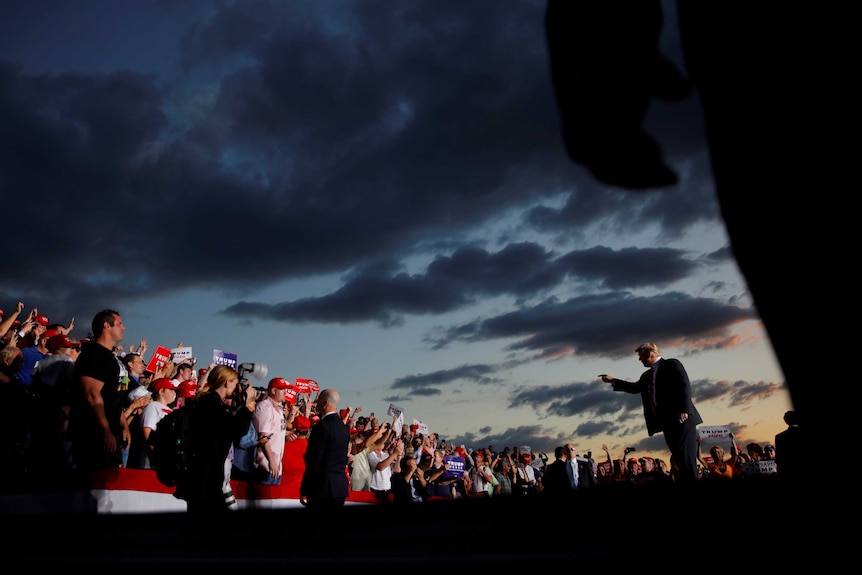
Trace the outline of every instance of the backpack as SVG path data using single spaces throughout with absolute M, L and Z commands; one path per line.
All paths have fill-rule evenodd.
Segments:
M 189 428 L 190 408 L 183 407 L 170 412 L 158 422 L 154 431 L 150 433 L 149 440 L 153 447 L 151 462 L 156 472 L 157 477 L 162 484 L 172 487 L 182 480 L 182 476 L 188 471 L 191 455 L 189 448 Z

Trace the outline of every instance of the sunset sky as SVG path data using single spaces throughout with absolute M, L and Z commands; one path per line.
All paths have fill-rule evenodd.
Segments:
M 686 366 L 705 426 L 730 426 L 740 443 L 773 441 L 791 404 L 780 369 L 729 247 L 713 189 L 696 94 L 677 104 L 653 103 L 645 126 L 661 144 L 681 184 L 645 193 L 602 186 L 565 156 L 550 78 L 544 31 L 544 1 L 460 2 L 297 0 L 289 2 L 137 1 L 90 0 L 49 4 L 0 1 L 0 190 L 9 216 L 22 223 L 9 229 L 0 282 L 0 308 L 8 313 L 20 300 L 57 322 L 77 321 L 72 337 L 86 337 L 93 314 L 103 308 L 117 309 L 127 325 L 125 344 L 188 345 L 205 365 L 215 348 L 237 354 L 240 362 L 266 363 L 270 377 L 309 378 L 340 391 L 342 403 L 382 416 L 393 402 L 448 440 L 471 447 L 527 445 L 547 453 L 567 441 L 597 457 L 604 442 L 616 458 L 630 445 L 637 455 L 668 456 L 662 436 L 647 438 L 639 396 L 615 393 L 596 374 L 635 380 L 643 370 L 634 349 L 649 340 Z M 681 66 L 671 3 L 667 3 L 663 52 Z

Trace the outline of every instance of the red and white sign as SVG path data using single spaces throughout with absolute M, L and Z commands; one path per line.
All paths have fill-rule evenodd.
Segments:
M 167 363 L 170 359 L 171 351 L 169 348 L 160 345 L 156 349 L 147 366 L 147 371 L 151 373 L 155 373 Z
M 320 390 L 318 383 L 315 380 L 303 378 L 296 378 L 295 380 L 297 391 L 297 393 L 304 393 L 319 392 Z

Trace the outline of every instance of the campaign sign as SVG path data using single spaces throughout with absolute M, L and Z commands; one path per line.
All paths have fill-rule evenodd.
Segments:
M 398 417 L 402 415 L 404 411 L 403 407 L 397 405 L 391 402 L 387 411 L 387 415 L 392 415 L 390 416 Z
M 462 477 L 465 471 L 465 459 L 459 456 L 445 455 L 444 460 L 449 466 L 448 470 L 444 472 L 444 477 Z
M 411 425 L 411 430 L 415 424 L 416 429 L 415 433 L 420 433 L 424 436 L 428 436 L 430 433 L 428 426 L 420 420 L 413 419 L 413 425 Z
M 172 348 L 171 351 L 173 355 L 173 360 L 175 364 L 179 364 L 184 362 L 188 362 L 190 363 L 193 357 L 193 347 L 178 347 L 176 348 Z
M 169 361 L 171 352 L 170 349 L 164 346 L 158 346 L 146 367 L 147 371 L 154 374 Z
M 777 473 L 777 467 L 774 460 L 762 460 L 760 461 L 750 461 L 745 463 L 744 470 L 745 474 L 750 475 L 755 475 L 772 474 Z
M 213 357 L 212 361 L 214 365 L 226 365 L 236 370 L 238 366 L 237 355 L 233 354 L 227 353 L 221 350 L 217 350 L 213 349 Z
M 697 428 L 703 444 L 712 444 L 721 443 L 724 441 L 730 441 L 730 429 L 726 426 L 701 426 Z
M 295 384 L 299 393 L 310 393 L 312 392 L 319 393 L 320 389 L 318 382 L 312 379 L 302 378 L 295 378 Z

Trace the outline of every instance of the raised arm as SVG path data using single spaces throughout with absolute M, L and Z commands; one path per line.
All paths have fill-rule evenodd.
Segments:
M 708 468 L 707 464 L 702 457 L 701 445 L 702 443 L 702 438 L 698 434 L 697 441 L 697 458 L 698 462 L 702 465 L 704 469 Z

